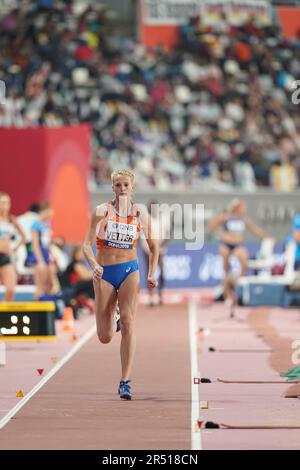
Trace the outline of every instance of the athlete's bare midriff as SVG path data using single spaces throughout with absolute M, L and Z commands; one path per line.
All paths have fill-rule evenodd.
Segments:
M 243 241 L 243 235 L 235 233 L 227 232 L 223 232 L 222 236 L 222 240 L 224 243 L 233 244 L 241 244 Z
M 4 239 L 0 239 L 0 252 L 7 254 L 11 254 L 12 251 L 11 248 L 9 240 Z
M 123 263 L 131 261 L 137 259 L 137 253 L 136 249 L 129 250 L 125 249 L 113 248 L 107 249 L 97 249 L 96 258 L 97 262 L 101 265 L 111 265 Z

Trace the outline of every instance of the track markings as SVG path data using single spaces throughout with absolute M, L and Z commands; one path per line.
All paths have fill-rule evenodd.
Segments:
M 58 361 L 45 377 L 27 394 L 22 399 L 19 403 L 8 412 L 0 421 L 0 429 L 2 429 L 18 412 L 57 372 L 73 357 L 96 332 L 96 326 L 94 325 L 83 335 L 66 355 L 59 361 Z
M 195 432 L 195 422 L 196 424 L 200 412 L 199 393 L 199 385 L 194 384 L 193 378 L 197 377 L 198 371 L 197 348 L 197 309 L 195 301 L 191 300 L 188 305 L 189 317 L 189 332 L 190 352 L 191 374 L 191 381 L 190 379 L 191 387 L 191 444 L 192 450 L 202 450 L 201 434 L 201 430 L 199 428 L 199 432 Z

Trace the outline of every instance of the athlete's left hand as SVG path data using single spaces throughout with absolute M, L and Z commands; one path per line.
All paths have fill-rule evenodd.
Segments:
M 158 286 L 158 284 L 157 279 L 156 281 L 153 277 L 149 276 L 148 275 L 147 284 L 148 282 L 148 287 L 150 288 L 154 288 Z

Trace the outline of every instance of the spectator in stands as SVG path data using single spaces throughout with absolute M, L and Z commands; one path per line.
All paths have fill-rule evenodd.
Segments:
M 70 257 L 67 251 L 67 246 L 65 238 L 61 236 L 57 236 L 51 240 L 50 251 L 54 263 L 58 272 L 64 272 L 69 264 L 70 260 Z
M 71 260 L 66 269 L 64 275 L 65 285 L 72 286 L 75 295 L 82 293 L 86 294 L 88 297 L 92 298 L 94 297 L 92 277 L 92 273 L 91 272 L 86 265 L 84 257 L 82 250 L 81 245 L 74 245 L 72 252 Z
M 253 167 L 250 162 L 247 154 L 241 154 L 238 158 L 234 169 L 236 185 L 242 188 L 246 191 L 252 192 L 256 189 L 255 175 Z
M 298 185 L 298 180 L 296 171 L 293 165 L 289 163 L 284 163 L 278 159 L 271 167 L 270 172 L 270 183 L 273 188 L 277 191 L 285 192 L 289 192 L 295 190 Z
M 231 188 L 235 184 L 252 192 L 258 186 L 273 184 L 283 190 L 292 190 L 299 184 L 296 177 L 300 146 L 300 121 L 297 108 L 291 101 L 292 82 L 300 75 L 300 52 L 297 41 L 286 40 L 275 25 L 259 25 L 259 18 L 250 17 L 232 26 L 224 14 L 214 23 L 209 23 L 204 13 L 189 20 L 181 29 L 179 46 L 168 52 L 161 48 L 149 49 L 113 31 L 105 8 L 95 2 L 84 9 L 78 2 L 46 1 L 47 7 L 37 7 L 36 1 L 30 0 L 8 14 L 0 22 L 0 79 L 5 80 L 7 91 L 6 105 L 0 108 L 0 126 L 57 126 L 89 122 L 93 132 L 92 188 L 107 185 L 113 162 L 121 160 L 123 165 L 133 168 L 137 176 L 137 187 L 153 186 L 165 190 L 176 184 L 178 188 L 186 188 L 204 181 L 207 187 Z M 272 166 L 278 159 L 283 163 L 279 166 Z M 240 159 L 241 147 L 245 160 Z
M 71 289 L 71 295 L 75 300 L 76 309 L 79 308 L 87 308 L 90 313 L 94 313 L 94 299 L 93 278 L 91 272 L 86 265 L 81 245 L 75 245 L 72 251 L 71 260 L 65 271 L 60 277 L 61 284 L 63 289 Z

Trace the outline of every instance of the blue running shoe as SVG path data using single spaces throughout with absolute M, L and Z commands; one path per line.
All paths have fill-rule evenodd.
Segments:
M 121 399 L 126 400 L 130 400 L 132 399 L 131 388 L 129 384 L 130 380 L 126 380 L 128 381 L 121 381 L 119 385 L 119 389 L 118 392 L 120 396 Z

